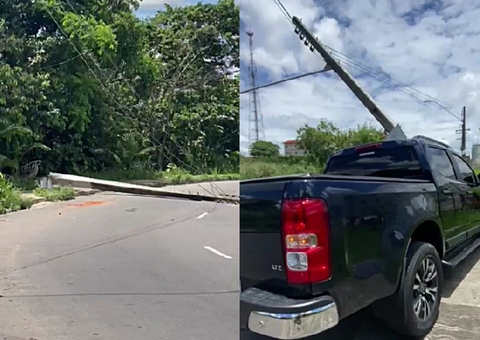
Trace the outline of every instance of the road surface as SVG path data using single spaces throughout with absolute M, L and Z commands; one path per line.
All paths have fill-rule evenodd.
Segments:
M 434 329 L 424 340 L 480 340 L 480 249 L 477 249 L 452 272 L 446 274 L 446 285 L 443 295 L 440 317 Z M 306 338 L 306 340 L 409 340 L 396 334 L 385 327 L 373 317 L 371 312 L 368 308 L 344 320 L 335 328 L 315 337 Z M 256 335 L 247 331 L 241 331 L 239 340 L 267 340 L 268 338 Z
M 225 340 L 238 338 L 238 206 L 104 193 L 63 203 L 47 204 L 42 207 L 0 217 L 0 339 L 14 340 L 139 339 Z

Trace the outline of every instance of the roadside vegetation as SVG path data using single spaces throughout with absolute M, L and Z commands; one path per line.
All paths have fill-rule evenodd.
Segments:
M 5 176 L 0 173 L 0 214 L 3 214 L 23 209 L 31 208 L 32 202 L 28 199 L 22 196 L 22 192 L 13 185 Z
M 240 160 L 240 175 L 241 179 L 250 179 L 268 177 L 287 175 L 311 173 L 318 173 L 323 171 L 322 166 L 310 163 L 302 157 L 284 157 L 280 156 L 274 157 L 260 157 L 256 158 L 252 157 L 244 157 L 242 156 Z
M 358 126 L 356 129 L 344 130 L 327 121 L 321 121 L 317 127 L 306 126 L 298 130 L 297 141 L 299 146 L 307 152 L 306 156 L 292 156 L 288 157 L 280 156 L 279 146 L 271 142 L 265 141 L 260 141 L 252 144 L 250 151 L 251 157 L 241 157 L 240 162 L 240 173 L 241 179 L 249 179 L 275 176 L 310 173 L 311 174 L 323 172 L 327 160 L 330 155 L 337 150 L 356 145 L 380 141 L 383 137 L 383 131 L 370 125 Z
M 146 171 L 118 170 L 110 172 L 109 171 L 96 173 L 85 173 L 86 176 L 93 177 L 106 180 L 134 182 L 141 181 L 150 181 L 156 185 L 154 186 L 159 186 L 194 183 L 209 181 L 234 180 L 238 180 L 240 177 L 239 173 L 222 173 L 213 168 L 210 173 L 202 174 L 192 174 L 180 168 L 172 167 L 162 171 Z
M 280 147 L 272 142 L 266 141 L 259 141 L 252 144 L 250 148 L 250 157 L 240 156 L 240 179 L 251 179 L 285 175 L 322 173 L 324 169 L 328 157 L 334 152 L 341 149 L 358 145 L 377 142 L 383 140 L 383 131 L 371 125 L 361 125 L 354 129 L 344 130 L 327 121 L 321 121 L 317 127 L 313 127 L 305 126 L 297 131 L 297 142 L 300 147 L 307 151 L 307 156 L 292 156 L 286 157 L 280 155 Z M 475 173 L 480 176 L 480 169 L 474 169 Z
M 0 160 L 0 172 L 10 179 L 2 184 L 0 198 L 4 203 L 8 184 L 10 205 L 17 207 L 20 203 L 14 197 L 18 190 L 35 190 L 36 182 L 24 178 L 41 176 L 54 172 L 82 175 L 119 181 L 157 179 L 163 185 L 211 180 L 234 179 L 239 178 L 239 79 L 232 70 L 239 67 L 239 9 L 232 0 L 221 0 L 216 4 L 201 4 L 179 7 L 165 6 L 164 10 L 149 18 L 138 18 L 135 13 L 139 3 L 135 0 L 67 2 L 56 0 L 23 1 L 13 0 L 0 3 Z M 53 191 L 49 197 L 66 197 Z
M 43 197 L 47 201 L 53 202 L 58 201 L 64 201 L 73 199 L 75 196 L 75 191 L 73 188 L 67 187 L 55 187 L 51 189 L 37 188 L 33 191 L 33 194 L 38 197 Z

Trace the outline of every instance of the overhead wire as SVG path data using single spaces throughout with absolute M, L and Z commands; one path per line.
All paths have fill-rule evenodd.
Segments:
M 462 120 L 452 112 L 447 103 L 441 101 L 434 97 L 422 92 L 419 90 L 411 86 L 393 78 L 392 76 L 383 71 L 380 72 L 388 79 L 382 79 L 378 74 L 379 72 L 373 68 L 329 46 L 322 43 L 322 46 L 326 47 L 330 52 L 331 54 L 344 63 L 355 69 L 367 74 L 371 76 L 384 85 L 394 85 L 392 87 L 401 91 L 420 101 L 423 105 L 430 104 L 436 104 L 442 108 L 448 113 L 457 119 Z M 282 13 L 293 27 L 295 27 L 292 21 L 293 17 L 288 11 L 280 0 L 273 0 Z M 324 61 L 323 57 L 318 52 L 314 52 L 317 57 Z
M 240 92 L 240 94 L 245 94 L 257 90 L 273 86 L 278 85 L 282 83 L 287 82 L 305 77 L 321 73 L 326 71 L 322 70 L 311 72 L 306 73 L 295 76 L 277 81 L 267 84 L 248 89 Z
M 461 122 L 461 118 L 455 114 L 448 108 L 443 105 L 438 101 L 429 99 L 432 98 L 427 95 L 420 92 L 421 95 L 411 91 L 412 87 L 396 87 L 394 88 L 418 100 L 423 104 L 436 104 L 452 116 Z M 377 74 L 370 72 L 366 69 L 360 65 L 354 63 L 350 60 L 346 58 L 338 57 L 339 62 L 347 65 L 376 79 L 378 82 L 387 87 L 391 84 L 385 79 L 380 78 Z M 424 98 L 421 97 L 423 94 Z

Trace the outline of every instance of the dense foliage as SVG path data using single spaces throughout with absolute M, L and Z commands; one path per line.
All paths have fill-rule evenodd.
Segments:
M 332 123 L 325 120 L 322 120 L 317 127 L 306 126 L 298 130 L 298 145 L 307 152 L 307 158 L 310 163 L 319 165 L 323 167 L 332 153 L 338 150 L 364 144 L 381 141 L 383 138 L 383 130 L 370 125 L 364 125 L 358 126 L 354 129 L 342 129 L 336 126 Z
M 270 157 L 279 156 L 279 146 L 269 141 L 256 141 L 250 145 L 250 155 L 253 157 Z
M 239 10 L 232 0 L 221 0 L 216 4 L 200 4 L 183 7 L 169 7 L 148 19 L 140 19 L 134 15 L 139 3 L 133 0 L 0 0 L 0 162 L 0 172 L 17 173 L 22 165 L 35 160 L 41 160 L 41 172 L 89 173 L 119 169 L 153 169 L 160 171 L 175 166 L 194 174 L 214 172 L 238 172 L 239 150 L 238 126 L 239 118 L 238 78 L 227 73 L 239 64 Z
M 359 126 L 354 129 L 342 129 L 327 121 L 321 121 L 317 127 L 305 126 L 297 131 L 298 135 L 297 137 L 298 145 L 306 151 L 306 156 L 283 157 L 276 155 L 270 155 L 261 154 L 256 157 L 241 157 L 240 162 L 240 174 L 242 179 L 247 179 L 286 175 L 312 173 L 319 173 L 323 172 L 328 157 L 337 150 L 363 144 L 379 141 L 383 139 L 383 131 L 372 126 L 368 125 Z

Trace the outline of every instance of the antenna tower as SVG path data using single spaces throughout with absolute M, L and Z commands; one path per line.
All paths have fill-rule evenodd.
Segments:
M 263 121 L 263 116 L 260 109 L 260 102 L 257 90 L 253 90 L 249 95 L 249 135 L 248 137 L 250 145 L 255 142 L 261 140 L 265 140 L 265 135 Z M 249 37 L 250 59 L 248 69 L 249 76 L 250 80 L 250 84 L 251 88 L 256 89 L 256 68 L 253 55 L 253 31 L 247 31 L 246 33 Z

